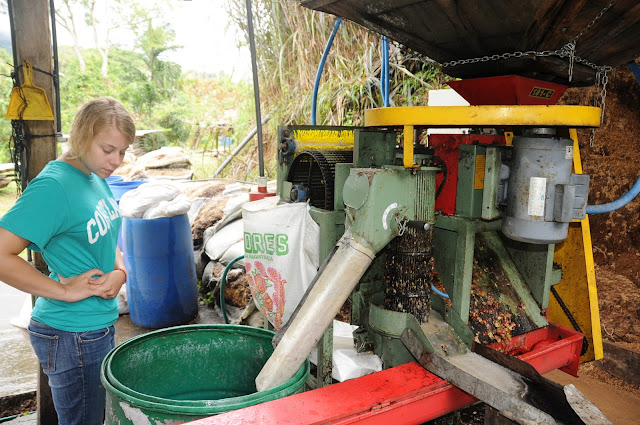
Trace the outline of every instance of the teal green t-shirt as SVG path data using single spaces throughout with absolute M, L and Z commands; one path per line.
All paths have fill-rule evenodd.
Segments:
M 87 175 L 64 161 L 51 161 L 29 185 L 13 207 L 0 220 L 1 227 L 31 242 L 28 248 L 41 252 L 49 268 L 51 278 L 58 281 L 58 276 L 71 277 L 95 268 L 107 273 L 114 269 L 117 240 L 121 222 L 118 206 L 106 181 L 95 174 Z M 57 329 L 73 332 L 81 332 L 99 329 L 112 325 L 118 319 L 118 308 L 117 299 L 107 299 L 94 296 L 72 303 L 38 297 L 32 313 L 33 319 Z

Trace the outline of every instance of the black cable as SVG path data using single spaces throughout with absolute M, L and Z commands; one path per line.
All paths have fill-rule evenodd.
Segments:
M 55 98 L 56 112 L 56 132 L 61 133 L 61 109 L 59 78 L 58 48 L 57 43 L 57 36 L 55 14 L 54 0 L 50 0 L 50 8 L 51 22 L 54 68 L 54 73 L 53 78 L 56 100 Z
M 52 73 L 41 69 L 34 66 L 32 66 L 32 70 L 37 71 L 41 73 L 49 76 L 53 78 L 55 82 L 55 75 Z M 25 65 L 21 64 L 16 67 L 14 72 L 18 73 L 19 70 L 23 68 L 23 66 Z
M 441 166 L 443 173 L 443 178 L 440 185 L 437 190 L 435 196 L 436 200 L 438 196 L 439 196 L 443 189 L 447 180 L 448 172 L 445 161 L 441 158 L 437 156 L 434 156 L 433 159 L 434 163 L 439 162 Z
M 10 31 L 12 46 L 13 65 L 16 66 L 18 62 L 17 54 L 17 50 L 16 33 L 15 28 L 14 17 L 12 7 L 12 0 L 7 1 L 8 11 L 10 26 Z
M 583 334 L 580 327 L 566 305 L 561 298 L 558 293 L 552 285 L 551 288 L 551 292 L 554 296 L 565 314 L 568 318 L 575 330 Z M 581 352 L 581 356 L 587 352 L 589 346 L 587 338 L 586 339 L 586 335 L 583 340 L 583 343 Z
M 12 134 L 10 140 L 11 147 L 10 148 L 12 160 L 16 174 L 17 182 L 16 183 L 18 195 L 27 187 L 27 166 L 29 155 L 29 145 L 27 141 L 30 137 L 27 126 L 24 120 L 11 120 L 12 130 Z

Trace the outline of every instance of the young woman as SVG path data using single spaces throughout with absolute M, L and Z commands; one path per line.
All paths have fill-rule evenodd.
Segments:
M 118 317 L 117 295 L 126 278 L 123 259 L 116 245 L 121 221 L 117 205 L 105 180 L 122 162 L 125 152 L 136 136 L 134 119 L 119 102 L 111 98 L 103 97 L 87 102 L 77 113 L 70 131 L 68 151 L 55 161 L 49 162 L 37 177 L 32 180 L 13 208 L 0 219 L 0 280 L 20 290 L 37 296 L 29 328 L 31 343 L 44 371 L 48 376 L 58 420 L 61 425 L 80 424 L 103 424 L 105 391 L 100 382 L 100 367 L 105 356 L 115 345 L 113 325 Z M 50 270 L 48 277 L 40 273 L 18 255 L 26 248 L 41 252 Z

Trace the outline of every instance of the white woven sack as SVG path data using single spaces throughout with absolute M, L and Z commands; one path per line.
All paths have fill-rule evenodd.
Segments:
M 319 260 L 319 226 L 314 222 L 309 213 L 309 206 L 304 203 L 296 203 L 276 205 L 278 197 L 272 197 L 244 204 L 243 209 L 245 267 L 255 304 L 278 331 L 288 321 L 317 272 Z

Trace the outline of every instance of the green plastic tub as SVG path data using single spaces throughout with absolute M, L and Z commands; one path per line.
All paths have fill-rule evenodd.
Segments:
M 264 329 L 234 325 L 186 325 L 155 331 L 130 339 L 112 350 L 103 361 L 101 379 L 106 391 L 106 413 L 105 424 L 177 424 L 277 399 L 303 391 L 309 372 L 308 360 L 289 381 L 268 391 L 256 392 L 255 379 L 273 351 L 271 340 L 275 332 Z

